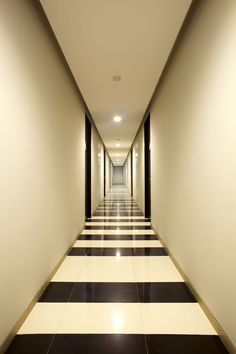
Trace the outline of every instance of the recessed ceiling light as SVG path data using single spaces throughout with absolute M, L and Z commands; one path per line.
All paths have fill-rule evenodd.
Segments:
M 116 143 L 116 147 L 120 147 L 120 143 Z
M 120 122 L 122 118 L 120 117 L 122 116 L 117 115 L 112 119 L 116 122 Z
M 113 77 L 113 81 L 120 81 L 121 80 L 121 76 L 119 75 L 114 75 Z

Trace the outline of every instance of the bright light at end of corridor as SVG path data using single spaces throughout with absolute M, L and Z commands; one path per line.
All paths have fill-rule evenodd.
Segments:
M 117 123 L 121 121 L 122 120 L 121 116 L 117 115 L 113 118 L 114 122 L 116 122 Z

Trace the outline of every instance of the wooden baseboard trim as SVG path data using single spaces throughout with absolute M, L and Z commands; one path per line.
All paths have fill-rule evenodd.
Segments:
M 2 346 L 0 348 L 0 354 L 4 354 L 10 344 L 15 336 L 33 308 L 34 307 L 45 290 L 53 277 L 63 262 L 67 255 L 70 249 L 72 248 L 78 237 L 78 234 L 76 237 L 71 244 L 71 245 L 67 250 L 62 256 L 59 261 L 53 269 L 49 275 L 47 279 L 37 292 L 29 304 L 15 324 L 6 338 L 3 342 Z M 84 228 L 83 226 L 79 232 L 79 235 Z
M 217 333 L 230 354 L 236 354 L 236 349 L 232 342 L 227 335 L 208 307 L 194 287 L 192 285 L 187 276 L 180 265 L 176 259 L 170 251 L 165 243 L 159 234 L 152 225 L 152 227 L 155 233 L 158 237 L 162 245 L 166 249 L 169 256 L 186 283 L 186 284 L 190 290 L 193 294 L 199 304 L 207 317 L 211 323 Z

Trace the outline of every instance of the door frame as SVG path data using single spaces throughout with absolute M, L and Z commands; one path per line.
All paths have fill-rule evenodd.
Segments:
M 145 216 L 145 218 L 150 218 L 151 216 L 151 159 L 150 140 L 150 113 L 144 123 L 144 185 L 145 208 L 144 212 Z
M 92 124 L 86 114 L 85 116 L 85 218 L 91 218 L 91 142 Z

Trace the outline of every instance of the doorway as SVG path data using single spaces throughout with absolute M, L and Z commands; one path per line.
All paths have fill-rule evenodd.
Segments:
M 86 114 L 85 119 L 85 217 L 87 218 L 91 218 L 91 127 L 92 129 L 91 123 L 89 119 Z
M 106 151 L 104 147 L 104 154 L 103 158 L 104 164 L 104 198 L 106 194 Z
M 149 114 L 144 124 L 144 162 L 145 166 L 144 167 L 145 171 L 144 172 L 145 184 L 144 188 L 145 192 L 145 218 L 150 218 L 151 216 L 151 163 L 150 142 L 150 114 Z
M 133 150 L 131 146 L 131 153 L 130 158 L 131 156 L 130 161 L 131 163 L 130 170 L 131 174 L 130 172 L 131 176 L 131 197 L 133 197 Z

